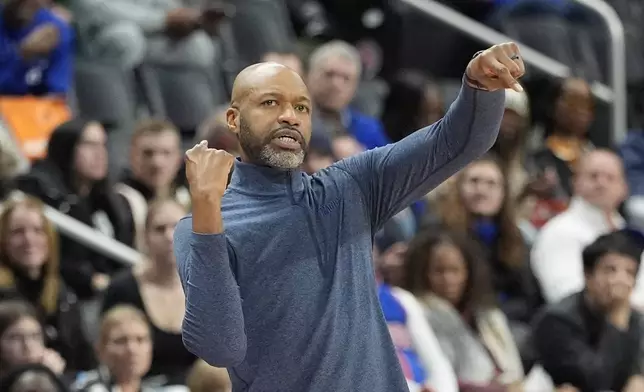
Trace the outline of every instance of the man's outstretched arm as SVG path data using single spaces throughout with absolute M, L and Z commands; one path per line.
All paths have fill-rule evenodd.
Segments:
M 338 163 L 336 167 L 349 173 L 359 185 L 362 190 L 371 213 L 373 230 L 377 231 L 388 219 L 407 206 L 422 197 L 435 187 L 490 149 L 497 137 L 504 109 L 505 87 L 519 89 L 516 79 L 524 73 L 522 61 L 517 57 L 518 51 L 515 44 L 504 44 L 492 47 L 474 58 L 468 67 L 461 92 L 443 119 L 410 135 L 397 143 L 369 151 Z

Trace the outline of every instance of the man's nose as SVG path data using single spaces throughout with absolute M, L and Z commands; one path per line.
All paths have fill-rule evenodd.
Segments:
M 280 115 L 278 119 L 280 123 L 285 123 L 291 126 L 299 126 L 300 122 L 293 107 L 290 105 L 286 105 L 285 108 Z

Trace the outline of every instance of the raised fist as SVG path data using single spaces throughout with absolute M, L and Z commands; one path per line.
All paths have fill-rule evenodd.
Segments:
M 466 74 L 468 81 L 476 87 L 483 88 L 490 91 L 509 88 L 519 92 L 524 91 L 517 80 L 525 74 L 525 67 L 519 51 L 518 46 L 514 43 L 502 43 L 504 44 L 495 45 L 486 50 L 481 52 L 471 60 L 466 69 Z
M 226 151 L 208 148 L 208 141 L 202 141 L 186 152 L 186 174 L 192 197 L 221 198 L 227 186 L 229 174 L 235 158 Z

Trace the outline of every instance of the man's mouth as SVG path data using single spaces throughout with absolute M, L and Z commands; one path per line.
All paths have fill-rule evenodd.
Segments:
M 302 148 L 303 144 L 303 139 L 300 133 L 297 131 L 289 129 L 285 129 L 277 132 L 273 138 L 274 143 L 282 148 L 294 150 Z

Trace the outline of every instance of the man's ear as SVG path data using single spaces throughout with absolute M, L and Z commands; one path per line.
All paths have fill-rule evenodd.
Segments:
M 239 126 L 240 113 L 238 109 L 233 107 L 231 107 L 227 109 L 226 114 L 226 123 L 229 130 L 234 133 L 237 134 L 239 133 L 240 125 Z

